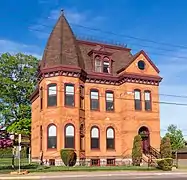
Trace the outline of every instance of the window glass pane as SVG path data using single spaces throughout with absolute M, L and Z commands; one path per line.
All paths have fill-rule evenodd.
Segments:
M 109 73 L 110 71 L 109 62 L 104 62 L 103 65 L 103 72 L 105 73 Z
M 107 149 L 114 149 L 114 139 L 107 139 Z
M 65 138 L 65 148 L 74 148 L 74 137 L 69 137 L 69 136 Z
M 52 136 L 48 137 L 48 148 L 56 148 L 57 146 L 56 147 L 57 137 L 55 136 Z
M 95 60 L 95 71 L 97 72 L 101 72 L 101 62 L 100 57 L 96 57 Z
M 98 100 L 91 100 L 91 110 L 98 110 L 99 108 L 99 104 Z
M 145 104 L 145 110 L 151 110 L 151 101 L 149 100 L 148 102 L 146 99 Z
M 68 125 L 66 128 L 66 136 L 74 136 L 74 127 L 72 125 Z
M 97 138 L 91 138 L 91 149 L 98 148 L 99 148 L 99 139 Z
M 56 95 L 54 96 L 48 96 L 48 106 L 56 106 L 57 104 L 57 96 Z
M 56 85 L 52 85 L 54 86 L 49 86 L 48 89 L 49 96 L 54 95 L 56 95 L 56 91 L 57 89 Z
M 91 99 L 98 99 L 99 97 L 99 96 L 98 92 L 94 91 L 91 91 Z
M 66 85 L 66 94 L 69 95 L 74 95 L 74 86 L 72 85 Z
M 141 100 L 135 100 L 135 109 L 137 110 L 141 110 Z
M 48 128 L 48 134 L 49 138 L 51 136 L 56 136 L 56 126 L 52 125 Z
M 134 92 L 135 96 L 135 99 L 138 99 L 139 101 L 140 97 L 140 91 L 136 91 Z
M 150 92 L 146 92 L 144 93 L 145 95 L 145 100 L 150 100 Z
M 91 137 L 94 138 L 99 138 L 99 132 L 98 128 L 94 127 L 96 128 L 92 128 L 91 133 Z
M 74 106 L 74 95 L 66 95 L 65 100 L 65 105 L 70 106 Z
M 107 138 L 114 138 L 114 130 L 112 128 L 108 128 L 107 131 Z
M 112 100 L 112 102 L 108 101 L 106 101 L 106 110 L 109 111 L 115 110 L 114 109 L 114 105 Z
M 113 93 L 111 92 L 107 92 L 106 95 L 106 100 L 109 101 L 113 101 Z

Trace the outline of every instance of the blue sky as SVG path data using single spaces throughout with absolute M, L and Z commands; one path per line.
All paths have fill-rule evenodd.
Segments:
M 186 95 L 187 89 L 187 79 L 185 77 L 187 70 L 187 10 L 186 12 L 187 2 L 184 0 L 173 0 L 169 2 L 161 0 L 154 1 L 144 0 L 118 0 L 114 1 L 104 0 L 87 1 L 75 0 L 34 0 L 30 1 L 20 0 L 3 0 L 0 5 L 0 52 L 12 52 L 10 53 L 22 52 L 35 55 L 40 58 L 51 30 L 59 14 L 60 9 L 63 8 L 68 19 L 75 33 L 79 36 L 86 38 L 102 39 L 104 41 L 111 41 L 123 43 L 132 48 L 134 53 L 142 49 L 144 49 L 159 68 L 164 79 L 160 87 L 160 94 Z M 172 123 L 182 129 L 185 136 L 187 138 L 186 116 L 187 112 L 187 106 L 160 104 L 161 120 L 161 130 L 163 135 L 166 132 L 167 126 Z M 179 98 L 160 96 L 160 101 L 174 102 L 179 103 L 187 103 L 187 98 Z M 89 30 L 76 25 L 100 29 L 103 31 L 109 31 L 114 32 L 119 35 L 108 34 L 100 31 Z M 148 42 L 140 39 L 145 39 L 152 40 L 157 42 L 183 46 L 184 48 Z M 139 39 L 129 38 L 129 36 L 141 38 Z

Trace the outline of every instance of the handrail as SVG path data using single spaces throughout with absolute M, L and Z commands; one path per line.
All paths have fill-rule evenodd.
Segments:
M 150 147 L 150 154 L 156 158 L 159 159 L 161 156 L 159 151 L 155 148 L 151 146 Z

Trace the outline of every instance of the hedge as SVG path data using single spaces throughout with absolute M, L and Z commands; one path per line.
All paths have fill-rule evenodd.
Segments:
M 173 163 L 173 159 L 171 158 L 164 158 L 162 159 L 158 159 L 157 161 L 158 167 L 156 168 L 166 171 L 171 171 L 172 169 Z
M 74 149 L 64 148 L 66 149 L 62 149 L 60 152 L 61 158 L 65 165 L 68 166 L 74 166 L 76 164 L 77 156 L 75 152 L 74 153 Z

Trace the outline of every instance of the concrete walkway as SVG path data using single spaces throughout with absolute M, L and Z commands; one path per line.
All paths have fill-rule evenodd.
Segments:
M 57 179 L 76 178 L 91 178 L 95 177 L 95 179 L 101 177 L 125 177 L 150 176 L 154 177 L 153 176 L 159 177 L 157 176 L 174 176 L 178 177 L 179 176 L 183 176 L 187 178 L 187 171 L 181 171 L 163 172 L 162 171 L 156 172 L 155 171 L 149 172 L 151 171 L 147 172 L 126 171 L 110 172 L 100 172 L 96 171 L 98 172 L 58 172 L 40 173 L 32 173 L 25 175 L 9 175 L 11 174 L 0 175 L 0 180 L 13 179 L 11 180 L 21 179 L 25 179 L 29 180 L 34 179 Z

